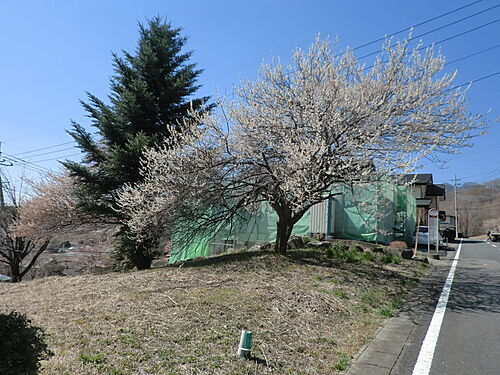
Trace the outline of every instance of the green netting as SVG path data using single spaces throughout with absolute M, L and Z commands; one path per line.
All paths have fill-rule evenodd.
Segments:
M 407 242 L 411 242 L 416 220 L 416 201 L 409 189 L 386 182 L 380 182 L 351 187 L 343 186 L 337 186 L 332 189 L 336 194 L 333 218 L 325 218 L 333 222 L 334 237 L 381 243 L 388 243 L 394 240 L 401 240 Z M 239 223 L 222 227 L 213 233 L 193 238 L 191 242 L 186 244 L 174 237 L 171 253 L 170 262 L 188 259 L 220 253 L 232 247 L 249 247 L 258 243 L 274 242 L 276 234 L 277 213 L 268 205 L 264 203 L 257 213 L 248 213 L 244 220 Z M 298 235 L 310 235 L 311 212 L 309 210 L 295 226 L 292 233 Z
M 182 244 L 184 241 L 178 238 L 174 235 L 172 241 L 172 245 L 170 253 L 170 258 L 169 262 L 174 263 L 181 260 L 192 259 L 199 257 L 208 255 L 207 250 L 211 241 L 213 236 L 195 236 L 191 242 Z
M 189 244 L 183 244 L 174 238 L 172 245 L 170 260 L 171 263 L 181 260 L 190 259 L 202 256 L 206 256 L 220 253 L 232 247 L 250 246 L 260 243 L 273 242 L 276 237 L 276 225 L 278 217 L 274 210 L 267 204 L 262 204 L 261 209 L 256 213 L 247 213 L 245 219 L 234 224 L 223 227 L 213 233 L 202 236 L 195 237 Z M 306 212 L 302 218 L 295 224 L 292 233 L 296 235 L 308 235 L 310 231 L 309 227 L 310 217 L 310 213 Z
M 388 182 L 379 182 L 368 184 L 359 185 L 352 187 L 340 186 L 335 189 L 340 194 L 335 199 L 334 236 L 338 238 L 342 238 L 380 243 L 388 243 L 394 240 L 410 241 L 415 226 L 416 206 L 416 200 L 406 187 L 398 186 Z
M 267 204 L 263 204 L 260 210 L 255 214 L 248 213 L 246 220 L 245 220 L 237 226 L 226 228 L 220 231 L 215 235 L 215 239 L 230 239 L 237 242 L 238 244 L 251 245 L 257 243 L 271 242 L 275 240 L 276 236 L 276 224 L 278 220 L 278 217 L 274 210 Z M 295 225 L 293 229 L 293 234 L 300 235 L 307 235 L 309 232 L 310 213 L 306 213 Z
M 392 190 L 388 188 L 387 184 L 376 183 L 349 187 L 345 186 L 339 187 L 340 195 L 336 197 L 334 225 L 334 233 L 335 237 L 373 242 L 390 242 L 390 238 L 394 221 L 394 213 L 392 195 Z
M 413 232 L 415 231 L 416 225 L 416 220 L 417 208 L 416 199 L 414 195 L 410 191 L 407 187 L 397 187 L 400 191 L 400 199 L 404 202 L 402 205 L 402 212 L 405 212 L 404 235 L 404 241 L 408 244 L 412 243 Z M 404 203 L 406 203 L 406 207 L 404 207 Z

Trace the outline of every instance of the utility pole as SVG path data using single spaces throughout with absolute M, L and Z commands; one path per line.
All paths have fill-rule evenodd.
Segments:
M 458 218 L 457 199 L 457 182 L 461 181 L 459 180 L 461 179 L 457 179 L 456 175 L 454 175 L 454 179 L 451 180 L 454 182 L 454 195 L 455 213 L 455 218 L 456 234 L 455 238 L 458 238 Z
M 0 168 L 0 209 L 2 209 L 5 207 L 4 190 L 3 186 L 2 173 L 1 169 Z M 13 164 L 9 161 L 5 159 L 2 158 L 1 153 L 1 141 L 0 143 L 0 167 L 3 166 L 12 166 Z
M 2 173 L 0 169 L 0 209 L 2 209 L 5 207 L 5 203 L 3 191 L 3 188 Z M 5 161 L 1 156 L 1 141 L 0 143 L 0 166 L 4 165 Z
M 5 203 L 3 191 L 3 184 L 1 170 L 0 173 L 0 210 L 5 207 Z M 1 158 L 0 160 L 1 162 Z M 0 165 L 2 165 L 1 163 Z

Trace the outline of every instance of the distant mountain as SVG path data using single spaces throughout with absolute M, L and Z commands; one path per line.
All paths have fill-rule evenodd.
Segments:
M 471 236 L 485 234 L 488 229 L 495 230 L 500 229 L 500 178 L 483 183 L 467 182 L 457 188 L 457 204 L 459 219 L 459 230 L 466 235 Z M 440 202 L 440 209 L 453 214 L 455 209 L 454 204 L 455 199 L 454 192 L 454 185 L 445 182 L 446 200 Z
M 461 188 L 463 189 L 467 189 L 476 187 L 480 185 L 479 183 L 473 182 L 466 182 L 462 184 Z
M 448 183 L 444 183 L 445 191 L 447 193 L 453 191 L 454 191 L 454 185 Z
M 492 190 L 498 192 L 500 192 L 500 179 L 497 179 L 490 181 L 483 184 L 483 185 Z
M 497 179 L 483 183 L 471 182 L 466 182 L 457 187 L 457 189 L 461 190 L 465 190 L 482 186 L 497 192 L 500 192 L 500 179 Z M 455 191 L 454 190 L 454 185 L 449 183 L 444 183 L 446 193 Z
M 476 187 L 481 184 L 474 182 L 465 182 L 465 183 L 459 186 L 457 186 L 457 189 L 467 189 Z M 444 183 L 446 192 L 453 192 L 454 190 L 454 185 L 449 183 Z

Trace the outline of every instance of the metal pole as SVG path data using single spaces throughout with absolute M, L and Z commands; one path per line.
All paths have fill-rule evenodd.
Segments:
M 0 169 L 0 208 L 1 208 L 5 207 L 5 203 L 3 191 L 3 187 L 2 174 Z M 0 166 L 2 165 L 1 152 L 1 141 L 0 144 Z
M 454 195 L 455 213 L 455 225 L 456 229 L 455 231 L 456 233 L 455 238 L 459 239 L 458 238 L 458 218 L 457 199 L 457 183 L 458 179 L 457 178 L 455 174 L 453 179 L 454 185 Z
M 4 188 L 4 183 L 2 179 L 2 172 L 0 168 L 0 208 L 1 208 L 5 207 Z M 0 167 L 3 166 L 13 166 L 13 164 L 10 160 L 2 159 L 1 156 L 1 141 L 0 144 Z
M 3 184 L 1 170 L 0 172 L 0 208 L 1 208 L 5 207 L 5 203 L 3 191 Z
M 438 221 L 437 226 L 437 230 L 436 247 L 436 254 L 439 255 L 439 235 L 440 237 L 439 228 L 439 219 Z
M 430 255 L 430 245 L 431 241 L 430 237 L 430 233 L 429 218 L 428 220 L 427 234 L 428 240 L 428 255 Z

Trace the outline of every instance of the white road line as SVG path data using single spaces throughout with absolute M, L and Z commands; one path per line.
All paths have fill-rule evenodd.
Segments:
M 424 340 L 416 363 L 412 375 L 428 375 L 430 372 L 435 349 L 440 332 L 441 327 L 445 313 L 450 293 L 455 271 L 456 269 L 462 245 L 462 238 L 461 240 L 455 256 L 446 280 L 441 294 Z
M 491 244 L 492 246 L 497 247 L 497 245 L 493 244 Z

